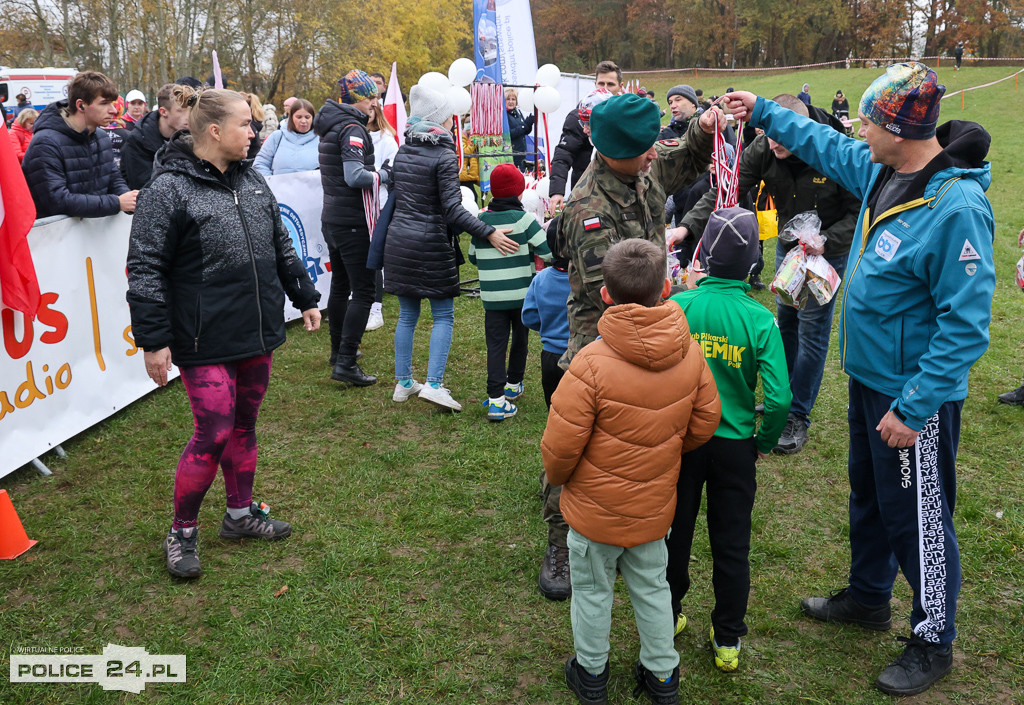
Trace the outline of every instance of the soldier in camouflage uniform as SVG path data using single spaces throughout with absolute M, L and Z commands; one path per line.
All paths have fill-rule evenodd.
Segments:
M 632 94 L 624 94 L 608 99 L 594 108 L 590 122 L 592 141 L 597 151 L 589 169 L 570 194 L 560 221 L 558 235 L 564 251 L 569 255 L 569 277 L 571 293 L 568 303 L 570 337 L 567 350 L 558 364 L 565 370 L 578 350 L 598 337 L 597 324 L 606 307 L 600 296 L 603 280 L 602 261 L 611 244 L 627 238 L 644 238 L 665 249 L 664 209 L 667 196 L 693 183 L 706 171 L 711 159 L 713 131 L 725 127 L 724 113 L 709 109 L 698 121 L 693 120 L 683 138 L 656 141 L 660 128 L 660 113 L 652 102 Z
M 606 307 L 599 294 L 603 283 L 602 261 L 611 244 L 627 238 L 645 238 L 665 250 L 664 209 L 667 195 L 693 183 L 709 166 L 713 142 L 710 134 L 725 127 L 724 113 L 709 109 L 699 120 L 692 120 L 684 137 L 656 142 L 660 129 L 660 112 L 653 102 L 632 93 L 608 98 L 593 107 L 590 117 L 591 139 L 598 153 L 567 201 L 557 232 L 558 249 L 569 256 L 570 295 L 568 303 L 570 334 L 568 348 L 558 364 L 566 370 L 574 354 L 597 337 L 597 323 Z M 560 511 L 560 487 L 550 485 L 543 479 L 543 517 L 548 526 L 548 545 L 538 578 L 541 593 L 549 599 L 560 600 L 571 596 L 571 585 L 567 539 L 568 527 Z

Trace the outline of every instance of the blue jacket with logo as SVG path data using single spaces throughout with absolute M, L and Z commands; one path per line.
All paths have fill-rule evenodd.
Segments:
M 995 277 L 993 257 L 994 216 L 985 192 L 991 182 L 990 165 L 984 160 L 992 138 L 979 124 L 954 120 L 939 126 L 936 136 L 943 149 L 908 185 L 895 206 L 880 215 L 873 212 L 880 189 L 893 173 L 893 169 L 871 161 L 869 146 L 762 98 L 758 98 L 750 121 L 818 171 L 836 180 L 863 202 L 855 231 L 843 294 L 839 334 L 841 365 L 846 373 L 869 388 L 895 398 L 892 407 L 911 429 L 920 430 L 942 403 L 967 397 L 969 370 L 987 348 Z

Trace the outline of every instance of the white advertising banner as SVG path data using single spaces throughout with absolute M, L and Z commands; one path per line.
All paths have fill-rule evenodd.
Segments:
M 5 475 L 67 439 L 106 418 L 156 388 L 145 372 L 142 352 L 133 342 L 126 299 L 127 281 L 125 266 L 131 217 L 123 214 L 99 219 L 66 218 L 34 227 L 28 237 L 43 299 L 34 322 L 6 307 L 1 310 L 4 352 L 0 360 L 0 476 Z
M 311 279 L 321 295 L 320 308 L 326 308 L 331 279 L 328 249 L 321 232 L 321 217 L 323 202 L 323 192 L 319 170 L 267 177 L 267 181 L 278 201 L 283 223 L 291 235 L 293 244 Z M 286 300 L 285 315 L 287 321 L 301 318 L 301 313 Z
M 132 216 L 123 214 L 97 219 L 64 218 L 35 225 L 28 237 L 43 299 L 34 322 L 6 307 L 0 309 L 3 349 L 0 353 L 0 478 L 79 433 L 105 419 L 156 388 L 145 372 L 142 351 L 134 345 L 126 299 L 127 281 L 125 266 Z M 325 307 L 330 284 L 329 261 L 320 228 L 322 193 L 319 171 L 272 177 L 268 180 L 281 205 L 282 219 L 322 298 L 321 305 Z M 288 321 L 302 315 L 288 304 L 285 313 Z
M 502 83 L 516 85 L 533 85 L 538 67 L 531 10 L 529 0 L 498 0 L 495 4 L 495 15 Z

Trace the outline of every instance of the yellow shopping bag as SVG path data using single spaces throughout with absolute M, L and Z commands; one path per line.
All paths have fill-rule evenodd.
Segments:
M 756 213 L 759 229 L 759 240 L 764 241 L 778 236 L 778 217 L 774 202 L 770 194 L 765 191 L 765 183 L 762 181 L 760 186 L 756 203 Z M 765 197 L 762 199 L 762 192 Z

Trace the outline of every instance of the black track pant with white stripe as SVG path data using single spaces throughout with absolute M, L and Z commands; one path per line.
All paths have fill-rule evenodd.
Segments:
M 851 379 L 849 385 L 849 412 L 850 444 L 848 468 L 851 489 L 849 506 L 851 554 L 850 593 L 857 600 L 870 606 L 889 602 L 897 571 L 901 569 L 914 593 L 911 620 L 914 633 L 928 642 L 950 644 L 956 636 L 954 621 L 961 580 L 960 555 L 952 520 L 956 491 L 955 463 L 959 439 L 962 401 L 945 402 L 922 429 L 914 446 L 901 449 L 888 448 L 875 428 L 894 400 Z

